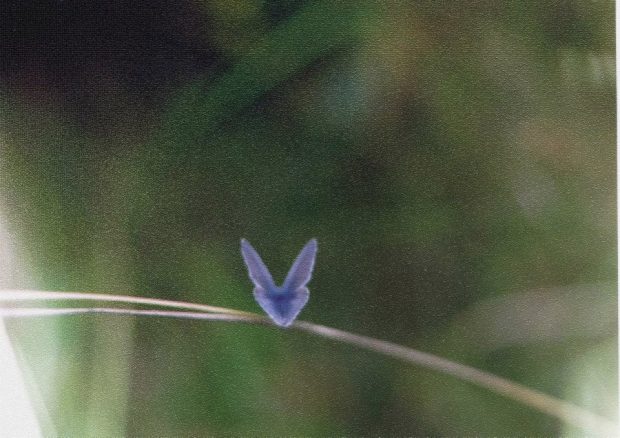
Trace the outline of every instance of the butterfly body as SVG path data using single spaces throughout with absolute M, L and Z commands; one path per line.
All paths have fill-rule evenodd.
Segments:
M 317 249 L 317 242 L 314 238 L 306 244 L 294 262 L 282 286 L 276 286 L 267 268 L 256 251 L 246 240 L 242 238 L 241 245 L 241 250 L 250 278 L 254 284 L 254 297 L 260 306 L 277 325 L 284 327 L 291 325 L 309 299 L 309 291 L 305 285 L 310 281 Z

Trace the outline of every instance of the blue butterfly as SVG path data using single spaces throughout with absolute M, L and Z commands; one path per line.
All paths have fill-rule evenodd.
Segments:
M 309 291 L 305 285 L 310 281 L 317 251 L 317 239 L 311 239 L 303 248 L 295 260 L 282 286 L 276 286 L 269 271 L 256 251 L 247 240 L 241 239 L 241 252 L 249 273 L 249 276 L 255 287 L 253 293 L 256 300 L 261 307 L 278 326 L 287 327 L 292 324 L 295 319 L 307 302 L 309 297 Z

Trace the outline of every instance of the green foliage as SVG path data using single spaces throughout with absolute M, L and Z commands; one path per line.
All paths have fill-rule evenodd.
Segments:
M 615 250 L 613 10 L 606 2 L 302 2 L 202 1 L 197 10 L 228 64 L 181 83 L 159 108 L 150 105 L 141 126 L 110 125 L 104 134 L 91 133 L 69 118 L 31 104 L 9 87 L 2 91 L 1 215 L 19 244 L 24 279 L 12 287 L 130 293 L 258 311 L 238 250 L 241 236 L 255 242 L 277 279 L 282 279 L 296 250 L 311 237 L 319 238 L 319 255 L 309 303 L 301 318 L 414 346 L 497 373 L 609 416 L 617 411 L 617 375 L 608 376 L 613 384 L 591 383 L 590 347 L 605 369 L 617 369 L 616 326 L 613 321 L 588 332 L 581 324 L 563 331 L 567 311 L 581 320 L 598 318 L 586 295 L 581 306 L 559 300 L 532 337 L 514 344 L 509 335 L 515 313 L 500 313 L 493 300 L 520 296 L 533 290 L 544 299 L 558 286 L 570 293 L 585 284 L 615 284 Z M 86 317 L 55 322 L 11 322 L 54 429 L 61 436 L 251 436 L 558 435 L 564 430 L 548 417 L 447 377 L 412 369 L 382 357 L 280 330 L 212 323 Z M 479 306 L 484 308 L 480 339 L 467 338 L 476 325 L 467 316 Z M 605 392 L 606 405 L 580 396 L 590 384 Z M 500 347 L 480 347 L 494 326 Z M 608 307 L 617 308 L 616 296 L 601 287 Z

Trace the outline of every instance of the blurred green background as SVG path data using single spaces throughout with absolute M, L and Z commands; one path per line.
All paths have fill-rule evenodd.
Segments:
M 1 287 L 118 293 L 198 302 L 258 312 L 239 252 L 239 238 L 246 237 L 261 254 L 277 279 L 282 279 L 299 249 L 312 236 L 320 241 L 310 300 L 300 318 L 380 338 L 435 353 L 503 376 L 615 419 L 618 411 L 616 253 L 614 2 L 570 1 L 412 1 L 190 0 L 178 2 L 17 2 L 2 14 L 0 109 L 0 244 L 3 254 Z M 222 323 L 89 316 L 7 322 L 45 434 L 67 436 L 374 436 L 451 435 L 584 436 L 543 414 L 457 380 L 344 345 L 292 331 Z

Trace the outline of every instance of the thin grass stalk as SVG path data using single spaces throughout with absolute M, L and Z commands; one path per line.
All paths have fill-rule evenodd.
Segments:
M 31 301 L 83 301 L 110 302 L 130 304 L 191 310 L 202 312 L 242 315 L 253 315 L 252 313 L 226 308 L 196 303 L 133 296 L 95 293 L 81 292 L 67 292 L 24 290 L 0 290 L 0 302 Z
M 612 421 L 567 402 L 490 373 L 431 354 L 389 342 L 303 321 L 296 321 L 291 328 L 362 348 L 456 377 L 497 393 L 559 419 L 566 423 L 603 436 L 619 436 L 619 428 Z M 62 316 L 85 314 L 103 314 L 164 317 L 271 325 L 268 319 L 255 314 L 228 309 L 219 313 L 214 310 L 223 308 L 192 303 L 127 296 L 72 292 L 10 291 L 10 293 L 0 292 L 0 301 L 76 300 L 98 301 L 100 297 L 107 297 L 103 301 L 167 307 L 193 310 L 198 309 L 210 309 L 199 312 L 107 308 L 0 308 L 0 317 L 18 318 L 23 317 Z

